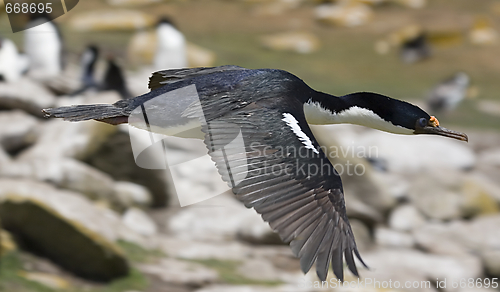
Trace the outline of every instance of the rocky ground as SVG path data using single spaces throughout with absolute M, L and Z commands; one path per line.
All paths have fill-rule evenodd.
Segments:
M 23 88 L 15 84 L 0 84 L 0 191 L 1 255 L 0 289 L 7 291 L 320 291 L 329 289 L 314 287 L 315 273 L 302 275 L 297 259 L 253 210 L 248 210 L 228 192 L 197 204 L 181 208 L 168 171 L 141 169 L 135 165 L 127 127 L 115 127 L 92 121 L 77 123 L 42 119 L 37 109 L 69 103 L 112 102 L 118 98 L 112 91 L 75 98 L 57 97 L 37 83 L 25 78 Z M 419 137 L 399 136 L 347 125 L 343 126 L 317 126 L 313 128 L 321 144 L 328 146 L 330 158 L 343 177 L 348 211 L 361 254 L 370 268 L 360 272 L 364 280 L 430 283 L 424 287 L 412 287 L 404 290 L 449 291 L 474 291 L 478 286 L 453 287 L 451 283 L 471 280 L 484 282 L 500 277 L 500 186 L 500 133 L 465 129 L 470 138 L 469 144 L 438 137 Z M 202 165 L 183 169 L 185 176 L 176 180 L 175 189 L 195 189 L 201 193 L 209 192 L 218 185 L 217 177 L 200 180 Z M 190 140 L 177 140 L 168 147 L 176 157 L 190 157 L 194 148 Z M 437 278 L 447 281 L 447 287 L 437 289 Z M 379 290 L 367 283 L 365 290 Z M 356 281 L 349 272 L 346 281 Z

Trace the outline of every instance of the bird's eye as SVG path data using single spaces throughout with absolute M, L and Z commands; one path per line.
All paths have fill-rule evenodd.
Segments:
M 421 127 L 423 127 L 427 126 L 428 122 L 426 118 L 420 118 L 418 121 L 418 125 Z

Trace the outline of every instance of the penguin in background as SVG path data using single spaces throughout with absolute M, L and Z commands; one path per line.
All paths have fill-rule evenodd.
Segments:
M 4 38 L 0 37 L 0 81 L 11 82 L 15 82 L 27 71 L 29 63 L 28 59 L 24 54 L 19 54 L 16 45 L 9 39 Z
M 79 89 L 69 95 L 72 96 L 77 95 L 91 89 L 98 89 L 98 84 L 95 78 L 95 67 L 98 59 L 99 53 L 99 49 L 94 45 L 89 45 L 82 54 L 80 60 L 81 73 L 80 77 L 81 85 Z
M 108 56 L 106 63 L 106 68 L 101 82 L 97 81 L 95 76 L 96 67 L 99 57 L 99 48 L 94 45 L 89 45 L 83 53 L 80 60 L 81 72 L 81 88 L 69 95 L 71 96 L 78 95 L 88 91 L 94 90 L 95 92 L 113 90 L 119 93 L 122 99 L 133 97 L 128 90 L 125 78 L 121 68 L 112 56 Z
M 402 61 L 409 64 L 418 62 L 426 59 L 431 56 L 431 49 L 428 40 L 427 35 L 423 32 L 415 37 L 407 40 L 403 43 L 400 52 L 400 57 Z
M 86 49 L 82 55 L 80 62 L 82 70 L 82 84 L 84 88 L 95 87 L 98 85 L 95 79 L 94 74 L 96 64 L 99 54 L 99 49 L 94 45 L 89 45 Z
M 122 99 L 126 99 L 132 97 L 132 94 L 129 92 L 123 72 L 121 68 L 116 62 L 113 57 L 109 56 L 107 62 L 107 68 L 105 72 L 103 81 L 101 87 L 102 91 L 112 90 L 117 91 L 120 95 Z
M 45 79 L 61 74 L 63 67 L 63 60 L 62 56 L 63 46 L 62 36 L 58 27 L 53 21 L 47 21 L 51 18 L 46 14 L 31 14 L 28 26 L 30 28 L 24 31 L 24 50 L 29 60 L 29 69 L 28 74 L 32 77 L 39 79 Z
M 186 48 L 186 42 L 184 36 L 168 18 L 164 17 L 158 22 L 156 27 L 157 41 L 157 46 L 154 58 L 154 66 L 155 70 L 173 69 L 180 68 L 184 68 L 188 67 Z
M 470 78 L 466 73 L 462 72 L 458 72 L 451 77 L 443 81 L 434 87 L 428 95 L 427 102 L 430 110 L 435 113 L 442 112 L 448 112 L 454 110 L 465 97 L 466 97 L 468 88 L 470 83 Z

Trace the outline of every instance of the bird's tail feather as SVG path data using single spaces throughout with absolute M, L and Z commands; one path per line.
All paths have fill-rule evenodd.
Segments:
M 44 109 L 42 111 L 45 115 L 45 117 L 49 117 L 62 118 L 68 121 L 79 121 L 92 120 L 92 119 L 116 125 L 116 124 L 127 123 L 128 117 L 122 113 L 123 109 L 122 109 L 113 105 L 103 104 L 96 104 L 94 105 L 78 105 Z

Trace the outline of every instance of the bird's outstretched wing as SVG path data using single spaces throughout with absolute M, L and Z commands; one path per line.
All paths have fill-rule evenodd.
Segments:
M 210 120 L 202 128 L 209 153 L 224 181 L 228 182 L 234 193 L 249 208 L 253 207 L 272 228 L 278 233 L 284 242 L 289 242 L 294 254 L 300 258 L 301 269 L 306 274 L 315 262 L 318 277 L 322 280 L 326 279 L 330 263 L 337 278 L 343 281 L 343 255 L 352 274 L 358 275 L 353 254 L 366 266 L 361 259 L 355 241 L 346 213 L 342 185 L 340 177 L 321 149 L 308 126 L 300 104 L 278 97 L 251 103 L 247 106 Z M 244 147 L 232 147 L 231 142 L 241 133 L 244 143 Z
M 171 69 L 159 71 L 153 73 L 149 80 L 148 87 L 151 91 L 152 90 L 159 88 L 165 85 L 173 83 L 188 78 L 192 78 L 203 75 L 208 75 L 212 73 L 228 71 L 243 70 L 248 70 L 248 69 L 241 67 L 233 65 L 225 65 L 227 66 L 211 67 L 183 68 L 179 69 Z

